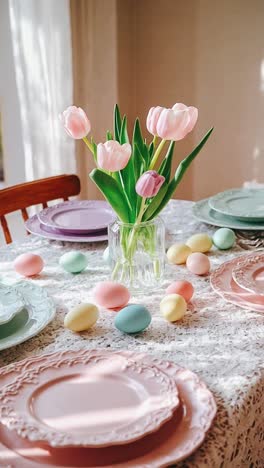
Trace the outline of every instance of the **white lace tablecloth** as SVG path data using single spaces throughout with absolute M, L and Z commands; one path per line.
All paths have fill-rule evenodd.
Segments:
M 13 282 L 18 276 L 13 269 L 12 262 L 20 253 L 31 252 L 40 254 L 45 262 L 45 269 L 38 279 L 30 280 L 46 288 L 57 304 L 57 314 L 55 319 L 44 331 L 34 338 L 16 347 L 0 352 L 0 367 L 34 355 L 67 349 L 92 348 L 98 347 L 144 351 L 161 358 L 172 360 L 196 372 L 206 383 L 215 396 L 218 408 L 216 419 L 203 444 L 188 460 L 179 464 L 180 468 L 247 468 L 264 467 L 264 430 L 263 426 L 264 386 L 263 364 L 264 356 L 264 327 L 263 314 L 240 308 L 228 303 L 211 290 L 208 278 L 194 276 L 183 266 L 167 266 L 164 286 L 151 295 L 147 292 L 134 300 L 146 304 L 153 315 L 151 326 L 143 333 L 133 336 L 122 334 L 113 327 L 114 313 L 102 311 L 97 325 L 89 331 L 78 334 L 73 333 L 63 327 L 63 320 L 67 311 L 82 301 L 92 301 L 91 290 L 97 282 L 108 278 L 108 272 L 102 257 L 106 243 L 92 244 L 73 244 L 44 240 L 30 235 L 26 239 L 0 249 L 0 280 Z M 189 307 L 189 312 L 182 322 L 175 325 L 166 322 L 159 314 L 159 303 L 164 294 L 165 288 L 172 280 L 187 279 L 192 282 L 195 288 L 195 295 Z M 162 214 L 168 227 L 168 243 L 186 240 L 193 232 L 213 232 L 215 229 L 199 223 L 191 215 L 191 202 L 171 201 Z M 78 275 L 71 275 L 60 268 L 58 262 L 60 255 L 74 248 L 87 253 L 89 262 L 86 271 Z M 237 246 L 230 251 L 211 250 L 210 257 L 212 268 L 244 252 Z

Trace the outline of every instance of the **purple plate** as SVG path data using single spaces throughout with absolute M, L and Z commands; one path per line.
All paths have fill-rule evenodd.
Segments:
M 38 217 L 41 223 L 50 229 L 56 229 L 56 233 L 69 234 L 81 234 L 92 233 L 95 231 L 106 230 L 108 225 L 114 220 L 116 216 L 107 202 L 96 200 L 75 200 L 71 201 L 67 201 L 47 208 L 38 213 Z
M 69 242 L 95 242 L 106 241 L 108 238 L 107 234 L 103 234 L 97 233 L 97 235 L 93 234 L 85 234 L 79 235 L 75 234 L 69 235 L 55 232 L 51 229 L 46 226 L 42 225 L 39 220 L 38 215 L 34 215 L 34 216 L 28 219 L 25 224 L 26 229 L 31 233 L 38 236 L 52 240 L 64 241 Z

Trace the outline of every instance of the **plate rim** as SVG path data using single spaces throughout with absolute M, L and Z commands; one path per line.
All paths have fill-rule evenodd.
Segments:
M 3 284 L 5 283 L 0 282 L 0 294 L 2 288 L 6 290 L 7 289 L 11 292 L 9 293 L 14 293 L 17 298 L 17 300 L 20 300 L 21 301 L 21 305 L 15 307 L 14 310 L 6 314 L 6 318 L 4 319 L 0 317 L 0 326 L 5 324 L 12 320 L 13 318 L 25 308 L 25 303 L 24 303 L 22 295 L 11 285 Z M 1 300 L 0 302 L 1 304 Z
M 0 393 L 0 400 L 3 404 L 0 408 L 0 415 L 3 411 L 3 423 L 10 431 L 15 430 L 17 435 L 32 442 L 41 443 L 46 443 L 55 448 L 78 447 L 89 447 L 100 448 L 115 445 L 122 445 L 133 442 L 157 430 L 172 417 L 180 402 L 174 379 L 163 372 L 152 363 L 138 362 L 133 358 L 125 356 L 118 352 L 113 355 L 106 351 L 95 351 L 88 354 L 86 350 L 83 350 L 73 357 L 65 355 L 52 357 L 35 368 L 30 372 L 27 367 L 26 372 L 21 372 L 19 378 L 14 385 L 6 386 Z M 25 401 L 23 409 L 19 411 L 16 407 L 16 396 L 22 391 L 22 401 L 23 397 L 24 386 L 28 395 L 28 385 L 30 385 L 30 395 L 34 394 L 36 390 L 54 379 L 50 379 L 41 381 L 42 373 L 50 369 L 66 369 L 74 374 L 74 365 L 81 366 L 93 365 L 102 360 L 113 360 L 115 356 L 120 365 L 118 373 L 128 371 L 137 374 L 151 384 L 153 377 L 158 384 L 157 391 L 160 396 L 164 396 L 164 406 L 160 406 L 139 417 L 131 426 L 118 428 L 93 435 L 89 434 L 72 434 L 66 433 L 61 429 L 56 429 L 49 427 L 42 423 L 29 412 L 25 414 L 25 407 L 29 406 L 29 399 Z M 58 377 L 55 373 L 55 382 Z
M 238 286 L 254 294 L 259 295 L 264 297 L 264 291 L 258 291 L 258 289 L 255 289 L 247 279 L 243 280 L 243 276 L 241 276 L 241 273 L 246 272 L 253 266 L 252 263 L 254 264 L 261 256 L 263 259 L 263 269 L 264 267 L 264 250 L 258 250 L 259 253 L 255 252 L 251 254 L 247 255 L 247 257 L 240 261 L 233 270 L 233 277 L 236 282 Z
M 223 291 L 220 285 L 219 280 L 230 266 L 232 268 L 231 273 L 231 282 L 233 278 L 232 274 L 233 270 L 233 264 L 236 264 L 240 258 L 245 256 L 243 255 L 232 259 L 222 263 L 219 267 L 212 271 L 210 278 L 210 284 L 213 290 L 220 296 L 226 300 L 226 301 L 244 309 L 245 309 L 257 312 L 262 313 L 264 312 L 264 304 L 262 305 L 254 303 L 249 302 L 241 297 L 240 295 L 227 291 Z M 239 298 L 239 301 L 234 298 Z M 245 293 L 249 291 L 244 290 Z
M 205 383 L 197 374 L 186 368 L 180 366 L 172 361 L 165 360 L 161 358 L 156 358 L 150 355 L 145 352 L 141 352 L 122 350 L 123 353 L 136 355 L 141 359 L 149 359 L 153 361 L 166 373 L 173 376 L 177 386 L 181 382 L 182 388 L 186 387 L 186 372 L 189 378 L 202 387 L 204 394 L 198 396 L 204 406 L 205 395 L 210 402 L 210 415 L 207 411 L 207 425 L 203 420 L 199 422 L 205 426 L 198 436 L 195 440 L 192 446 L 187 448 L 185 454 L 174 452 L 179 451 L 179 447 L 175 447 L 168 452 L 161 451 L 157 454 L 154 450 L 154 459 L 145 459 L 150 456 L 149 453 L 131 460 L 115 464 L 116 468 L 146 468 L 147 465 L 150 468 L 163 468 L 186 459 L 200 447 L 213 423 L 217 410 L 215 399 L 211 391 Z M 19 374 L 25 365 L 28 368 L 32 367 L 43 357 L 48 358 L 52 355 L 61 353 L 58 351 L 39 356 L 33 356 L 17 363 L 10 364 L 0 369 L 0 374 L 11 383 L 15 378 L 13 374 Z M 21 460 L 30 460 L 33 468 L 33 459 L 24 458 L 16 451 Z M 180 396 L 186 394 L 186 388 L 180 391 Z M 195 411 L 195 404 L 191 401 L 193 411 Z M 112 465 L 107 464 L 104 468 L 112 468 Z M 69 351 L 63 351 L 75 353 L 83 350 Z M 120 352 L 120 350 L 111 350 L 111 352 Z M 190 423 L 188 431 L 192 431 Z M 12 451 L 12 448 L 7 449 Z M 64 465 L 62 468 L 66 468 Z M 6 446 L 3 442 L 5 448 Z
M 35 226 L 31 227 L 33 223 L 38 223 L 38 227 L 41 228 L 41 224 L 38 218 L 38 214 L 35 214 L 26 221 L 25 224 L 26 229 L 32 234 L 39 237 L 49 240 L 54 240 L 60 242 L 86 243 L 102 242 L 108 240 L 108 233 L 101 236 L 86 236 L 88 237 L 82 236 L 81 238 L 76 235 L 75 236 L 71 235 L 69 236 L 61 234 L 52 233 L 44 232 L 43 233 L 36 231 Z
M 230 217 L 230 221 L 219 221 L 209 218 L 209 211 L 212 210 L 209 205 L 209 201 L 210 197 L 203 199 L 193 203 L 195 204 L 192 207 L 192 213 L 195 218 L 199 221 L 212 226 L 221 227 L 226 227 L 237 230 L 244 231 L 264 231 L 264 221 L 262 225 L 255 223 L 256 224 L 248 223 L 244 223 L 243 227 L 243 222 Z M 207 208 L 207 214 L 201 214 L 201 208 Z M 219 215 L 222 213 L 215 212 Z M 237 225 L 236 222 L 240 223 L 240 225 Z M 223 213 L 222 216 L 226 216 Z
M 208 203 L 210 208 L 215 211 L 223 215 L 227 216 L 243 221 L 251 220 L 252 222 L 256 221 L 264 221 L 264 214 L 259 216 L 253 216 L 249 213 L 247 214 L 243 213 L 239 214 L 235 214 L 218 206 L 217 207 L 217 203 L 225 201 L 225 197 L 234 195 L 237 193 L 247 192 L 248 193 L 255 193 L 258 191 L 262 191 L 264 197 L 264 190 L 260 188 L 259 189 L 241 188 L 237 188 L 233 189 L 229 189 L 214 195 L 210 197 Z
M 48 218 L 49 214 L 56 210 L 65 208 L 69 207 L 76 207 L 76 205 L 101 205 L 104 209 L 108 209 L 112 216 L 112 222 L 115 216 L 113 211 L 110 205 L 104 200 L 69 200 L 62 202 L 52 206 L 49 206 L 40 211 L 37 215 L 40 221 L 40 223 L 52 229 L 58 229 L 65 232 L 67 236 L 67 232 L 72 234 L 80 233 L 91 233 L 95 231 L 99 231 L 107 228 L 108 224 L 101 225 L 97 226 L 92 229 L 83 228 L 70 228 L 61 226 L 53 222 Z M 86 207 L 89 208 L 89 206 Z
M 29 333 L 21 337 L 18 336 L 17 339 L 9 343 L 2 345 L 0 339 L 0 351 L 2 351 L 18 345 L 32 338 L 37 335 L 43 330 L 45 329 L 48 324 L 52 321 L 55 316 L 56 312 L 56 306 L 52 298 L 48 294 L 46 290 L 42 287 L 31 282 L 22 280 L 14 284 L 14 287 L 18 287 L 19 290 L 29 286 L 32 287 L 42 295 L 42 299 L 46 298 L 46 304 L 45 308 L 46 312 L 46 317 L 38 328 L 34 330 L 29 331 Z M 31 302 L 28 306 L 31 312 L 30 315 L 30 319 L 37 318 L 34 315 L 34 310 L 37 316 L 43 316 L 43 309 L 40 309 L 39 305 L 36 304 L 34 307 Z M 25 308 L 27 305 L 27 301 L 25 301 Z M 49 304 L 49 308 L 47 308 L 47 303 Z M 23 298 L 23 291 L 22 296 Z

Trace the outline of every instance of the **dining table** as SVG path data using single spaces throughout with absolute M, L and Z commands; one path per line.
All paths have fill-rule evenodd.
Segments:
M 172 361 L 195 372 L 206 384 L 213 394 L 217 405 L 216 417 L 201 447 L 187 459 L 176 465 L 181 468 L 259 468 L 264 466 L 264 426 L 263 421 L 264 399 L 264 318 L 262 313 L 233 305 L 212 290 L 210 283 L 210 275 L 197 276 L 188 271 L 185 265 L 166 265 L 164 280 L 161 286 L 153 291 L 146 289 L 131 295 L 131 302 L 144 304 L 152 314 L 152 323 L 144 332 L 132 335 L 122 333 L 114 327 L 115 313 L 101 308 L 99 319 L 94 327 L 85 332 L 75 333 L 64 327 L 64 318 L 67 312 L 81 302 L 93 302 L 93 289 L 97 283 L 110 278 L 110 272 L 102 256 L 108 242 L 74 244 L 49 240 L 31 235 L 0 248 L 0 281 L 11 285 L 21 278 L 14 270 L 13 263 L 17 256 L 26 252 L 37 253 L 43 258 L 45 266 L 39 275 L 25 281 L 32 281 L 44 288 L 56 303 L 56 315 L 52 322 L 38 335 L 19 345 L 0 352 L 0 367 L 11 365 L 15 368 L 21 360 L 42 354 L 68 350 L 104 348 L 114 350 L 129 350 L 148 353 L 159 358 Z M 217 228 L 198 222 L 192 214 L 192 201 L 171 200 L 161 214 L 166 224 L 166 247 L 176 242 L 183 242 L 194 233 L 205 232 L 212 235 Z M 184 318 L 180 322 L 170 323 L 161 316 L 159 305 L 167 286 L 175 280 L 188 280 L 193 284 L 195 292 Z M 86 253 L 88 260 L 88 267 L 81 274 L 72 274 L 63 270 L 59 264 L 60 256 L 73 249 Z M 226 261 L 245 253 L 238 244 L 229 250 L 219 250 L 214 247 L 208 252 L 212 271 Z M 0 443 L 0 467 L 11 467 L 17 455 Z M 27 461 L 24 467 L 33 468 L 35 463 Z

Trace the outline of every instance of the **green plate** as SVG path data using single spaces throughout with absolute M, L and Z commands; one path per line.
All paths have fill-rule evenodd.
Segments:
M 40 287 L 29 281 L 20 281 L 11 287 L 15 288 L 22 297 L 25 305 L 21 311 L 7 323 L 0 325 L 0 351 L 19 344 L 27 340 L 36 335 L 46 327 L 50 321 L 54 318 L 56 310 L 54 302 L 48 295 L 45 289 Z
M 233 217 L 246 222 L 260 222 L 264 221 L 264 189 L 233 189 L 222 192 L 210 198 L 209 203 L 210 208 L 224 215 Z
M 231 216 L 226 216 L 210 208 L 209 203 L 209 198 L 195 203 L 193 207 L 193 214 L 198 220 L 211 225 L 221 227 L 227 227 L 233 229 L 241 230 L 245 230 L 264 231 L 264 220 L 261 224 L 260 222 L 256 223 L 242 221 L 238 219 L 230 217 Z

